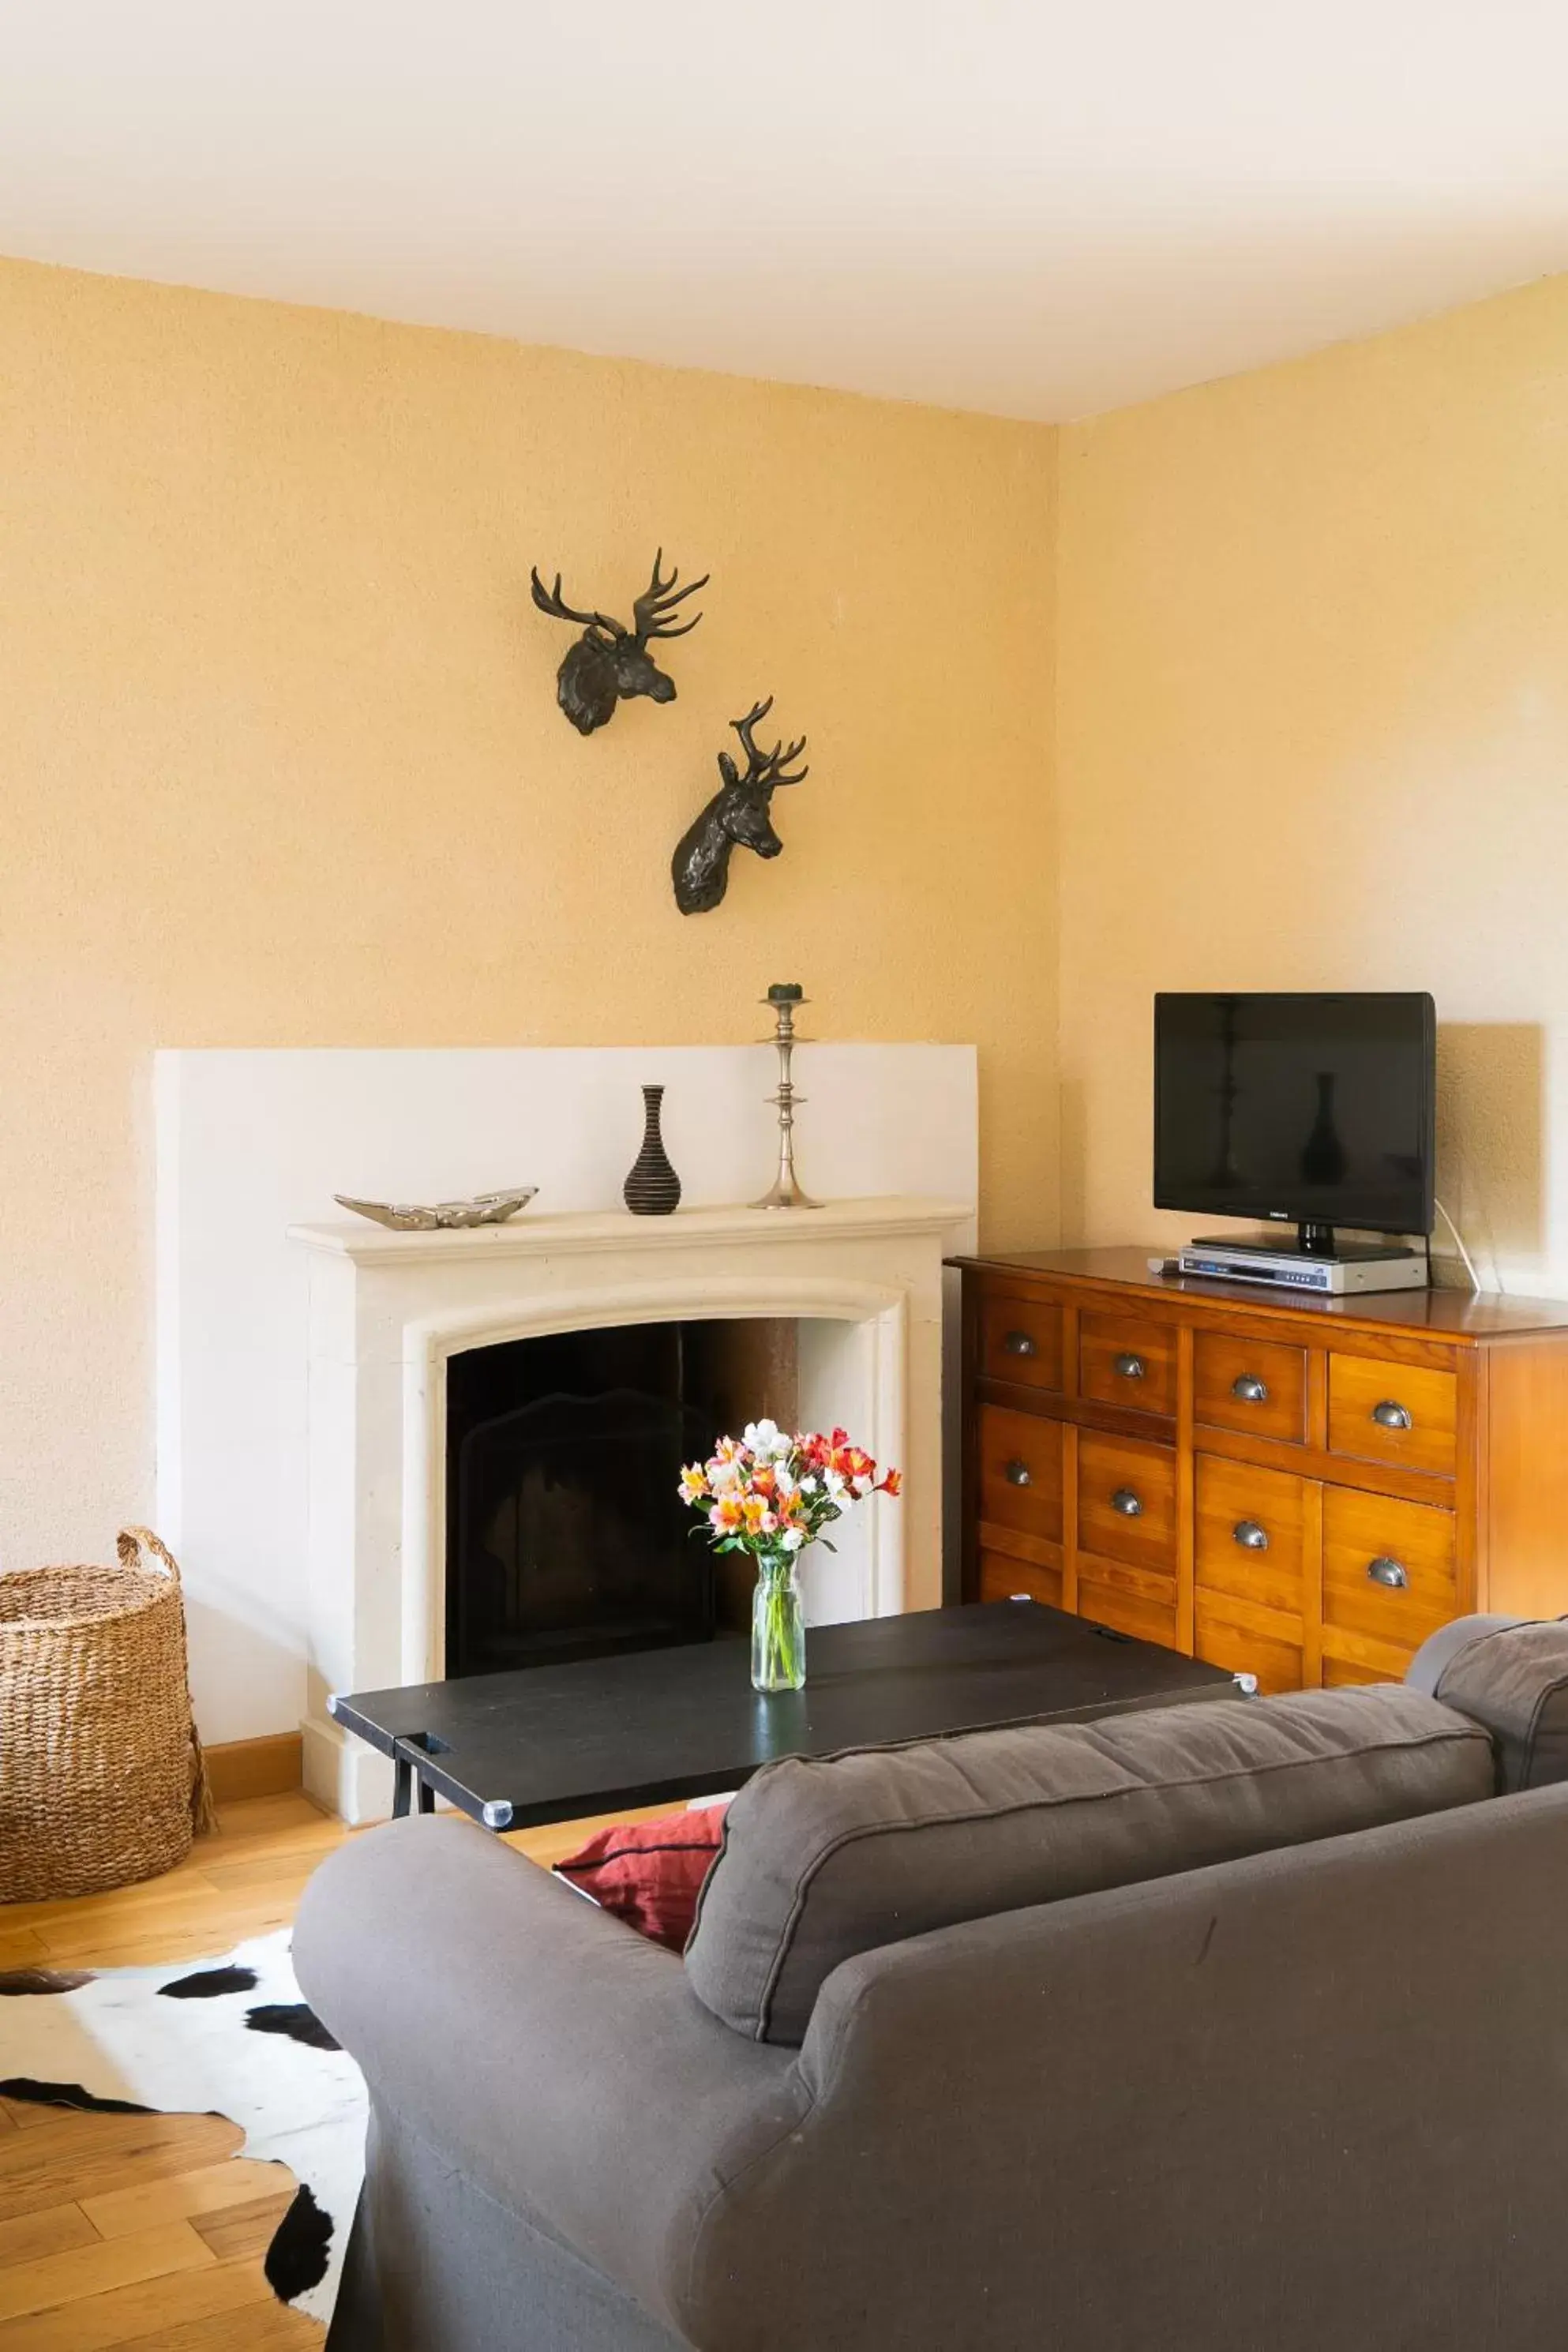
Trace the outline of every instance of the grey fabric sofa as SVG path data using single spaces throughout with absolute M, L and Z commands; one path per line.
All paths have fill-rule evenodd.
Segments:
M 366 2187 L 352 2237 L 331 2352 L 1533 2352 L 1568 2336 L 1568 1785 L 1561 1782 L 1568 1630 L 1476 1621 L 1396 1689 L 1178 1707 L 1092 1726 L 1036 1727 L 762 1773 L 734 1802 L 688 1960 L 648 1943 L 479 1830 L 414 1819 L 353 1839 L 316 1874 L 300 1916 L 295 1957 L 304 1992 L 366 2072 L 373 2103 Z

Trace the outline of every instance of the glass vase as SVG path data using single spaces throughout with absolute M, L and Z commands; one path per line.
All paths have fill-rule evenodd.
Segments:
M 754 1689 L 763 1693 L 804 1688 L 805 1681 L 805 1632 L 801 1597 L 793 1557 L 780 1562 L 761 1561 L 753 1599 L 752 1645 L 752 1678 Z

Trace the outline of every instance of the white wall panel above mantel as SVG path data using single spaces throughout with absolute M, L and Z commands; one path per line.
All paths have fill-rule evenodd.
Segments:
M 324 1244 L 384 1263 L 459 1237 L 395 1234 L 341 1217 L 331 1196 L 434 1201 L 534 1182 L 540 1195 L 512 1225 L 462 1238 L 466 1246 L 527 1256 L 550 1231 L 583 1248 L 655 1225 L 625 1216 L 619 1187 L 641 1141 L 641 1084 L 664 1082 L 666 1147 L 684 1182 L 683 1211 L 659 1232 L 662 1249 L 718 1236 L 770 1181 L 776 1156 L 772 1047 L 167 1051 L 156 1056 L 157 1201 L 158 1522 L 185 1565 L 197 1717 L 205 1738 L 227 1740 L 294 1727 L 305 1714 L 309 1640 L 307 1580 L 308 1265 Z M 978 1191 L 975 1055 L 972 1046 L 803 1045 L 795 1055 L 801 1179 L 831 1204 L 899 1195 L 973 1203 Z M 830 1208 L 797 1214 L 826 1241 L 841 1211 Z M 289 1242 L 295 1226 L 332 1227 L 311 1252 Z

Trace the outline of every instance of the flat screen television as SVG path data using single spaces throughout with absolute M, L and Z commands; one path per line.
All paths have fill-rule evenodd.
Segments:
M 1154 1203 L 1162 1209 L 1298 1224 L 1302 1249 L 1331 1251 L 1335 1225 L 1381 1234 L 1430 1234 L 1434 1214 L 1436 1016 L 1433 999 L 1424 992 L 1245 994 L 1160 993 L 1155 998 Z

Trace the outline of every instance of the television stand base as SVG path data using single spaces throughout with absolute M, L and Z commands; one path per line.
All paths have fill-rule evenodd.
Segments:
M 1331 1255 L 1298 1244 L 1239 1244 L 1218 1237 L 1197 1237 L 1178 1253 L 1177 1270 L 1182 1276 L 1282 1288 L 1321 1295 L 1350 1295 L 1426 1287 L 1427 1276 L 1425 1256 L 1411 1250 L 1384 1244 L 1337 1244 Z

